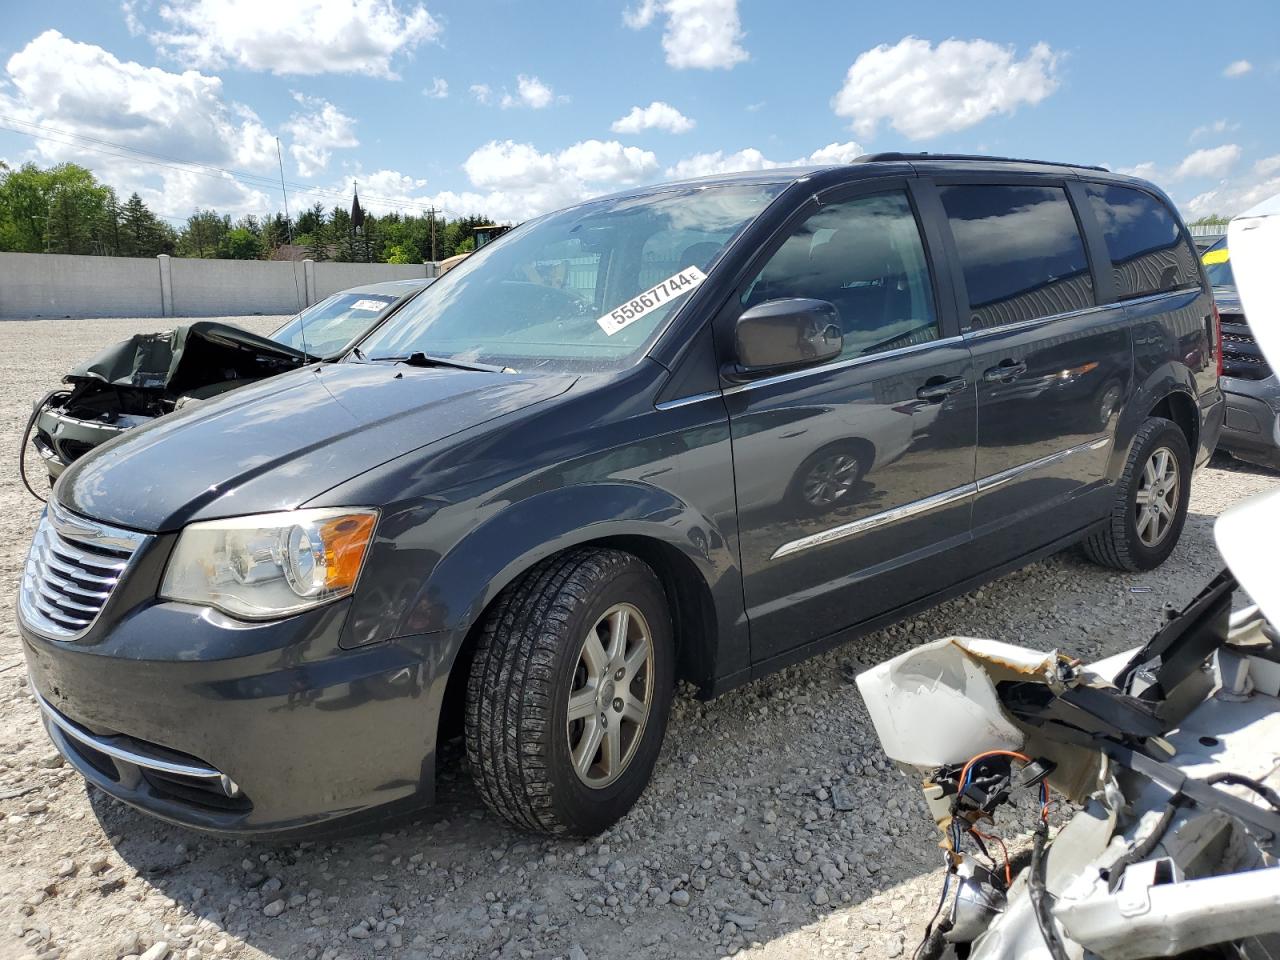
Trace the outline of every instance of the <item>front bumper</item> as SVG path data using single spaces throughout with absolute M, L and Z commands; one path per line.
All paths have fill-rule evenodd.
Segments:
M 1280 378 L 1273 376 L 1260 382 L 1226 377 L 1221 381 L 1226 400 L 1226 420 L 1219 446 L 1243 460 L 1274 469 L 1280 469 L 1280 436 L 1277 432 L 1280 427 Z
M 56 405 L 60 400 L 52 400 L 37 411 L 32 436 L 32 441 L 52 480 L 56 480 L 71 463 L 91 450 L 126 431 L 129 427 L 79 419 L 66 414 Z
M 88 780 L 115 798 L 170 822 L 214 833 L 279 837 L 307 835 L 423 805 L 433 798 L 436 723 L 445 684 L 434 636 L 407 638 L 353 650 L 339 648 L 338 639 L 347 604 L 343 602 L 270 624 L 247 624 L 186 604 L 163 602 L 144 605 L 103 631 L 69 642 L 44 639 L 19 620 L 33 690 L 40 702 L 46 729 L 60 752 Z

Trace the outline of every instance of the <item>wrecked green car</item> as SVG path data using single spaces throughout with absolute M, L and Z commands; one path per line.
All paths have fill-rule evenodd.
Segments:
M 45 465 L 50 486 L 67 466 L 105 441 L 184 406 L 314 362 L 334 360 L 346 353 L 351 344 L 384 322 L 434 281 L 427 278 L 362 285 L 337 293 L 307 308 L 266 337 L 217 321 L 199 321 L 158 333 L 138 334 L 111 347 L 63 376 L 63 385 L 36 402 L 22 446 L 25 461 L 28 439 Z

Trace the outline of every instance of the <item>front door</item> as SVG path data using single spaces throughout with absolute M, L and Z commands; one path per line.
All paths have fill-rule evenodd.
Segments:
M 752 660 L 760 663 L 936 590 L 947 575 L 943 556 L 969 542 L 975 432 L 974 383 L 968 349 L 944 322 L 908 182 L 897 181 L 895 187 L 846 193 L 833 202 L 814 203 L 741 288 L 722 322 L 731 324 L 741 310 L 769 300 L 806 296 L 835 304 L 845 340 L 842 356 L 828 364 L 725 389 L 731 427 L 746 607 L 751 627 Z
M 1099 518 L 1096 495 L 1103 496 L 1115 422 L 1133 387 L 1129 326 L 1121 305 L 1099 305 L 1082 232 L 1065 186 L 1052 181 L 1030 180 L 1016 183 L 943 183 L 938 189 L 954 241 L 960 268 L 959 299 L 967 305 L 964 338 L 973 356 L 978 386 L 977 490 L 973 522 L 975 546 L 992 566 L 1045 546 Z

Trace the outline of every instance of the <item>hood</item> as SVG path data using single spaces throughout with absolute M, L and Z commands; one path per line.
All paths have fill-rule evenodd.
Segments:
M 94 382 L 180 394 L 187 390 L 221 380 L 256 379 L 292 369 L 308 361 L 305 354 L 286 345 L 232 326 L 210 321 L 202 321 L 156 333 L 135 335 L 108 348 L 86 363 L 71 370 L 63 380 L 71 383 Z
M 563 393 L 576 381 L 572 376 L 502 374 L 386 363 L 341 363 L 308 367 L 185 408 L 100 446 L 65 470 L 53 495 L 71 511 L 119 526 L 151 532 L 173 531 L 192 521 L 295 508 L 332 487 L 403 454 Z

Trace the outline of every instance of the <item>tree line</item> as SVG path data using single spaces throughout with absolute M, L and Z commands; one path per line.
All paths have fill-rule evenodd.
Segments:
M 263 217 L 246 215 L 236 219 L 211 209 L 194 211 L 179 228 L 156 215 L 135 191 L 122 203 L 113 187 L 100 183 L 90 170 L 69 162 L 43 169 L 29 162 L 13 170 L 0 162 L 0 252 L 57 253 L 150 258 L 162 253 L 182 257 L 218 259 L 269 259 L 291 240 L 309 259 L 354 262 L 418 263 L 442 259 L 474 249 L 473 228 L 492 222 L 484 215 L 450 218 L 429 214 L 365 214 L 361 227 L 353 225 L 350 211 L 341 205 L 328 209 L 318 202 L 291 220 L 279 212 Z

